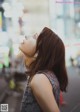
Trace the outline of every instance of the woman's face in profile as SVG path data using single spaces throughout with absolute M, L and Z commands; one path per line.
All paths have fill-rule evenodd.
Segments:
M 26 38 L 20 43 L 19 48 L 26 56 L 31 56 L 29 57 L 33 56 L 34 53 L 36 49 L 36 39 L 38 38 L 30 37 L 32 38 L 27 38 L 26 40 Z
M 26 67 L 30 67 L 28 66 L 32 63 L 35 58 L 33 56 L 34 53 L 36 48 L 36 42 L 37 38 L 35 37 L 31 38 L 27 38 L 26 40 L 26 38 L 20 43 L 19 48 L 23 53 L 25 56 L 25 61 Z

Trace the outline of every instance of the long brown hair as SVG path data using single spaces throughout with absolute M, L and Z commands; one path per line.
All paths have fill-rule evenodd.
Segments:
M 30 65 L 27 73 L 30 74 L 31 77 L 36 74 L 36 72 L 43 70 L 48 70 L 53 72 L 56 76 L 59 82 L 61 91 L 66 91 L 66 88 L 68 84 L 68 80 L 65 64 L 65 49 L 64 45 L 62 41 L 56 33 L 55 33 L 50 29 L 46 27 L 42 30 L 42 31 L 38 37 L 37 42 L 35 55 L 36 53 L 37 55 L 36 59 L 30 64 Z

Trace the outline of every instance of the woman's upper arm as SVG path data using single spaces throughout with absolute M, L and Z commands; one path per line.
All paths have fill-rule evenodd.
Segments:
M 38 74 L 40 75 L 35 75 L 32 80 L 30 84 L 31 88 L 36 99 L 41 108 L 42 108 L 43 112 L 60 112 L 54 97 L 52 89 L 52 86 L 47 77 L 43 74 Z

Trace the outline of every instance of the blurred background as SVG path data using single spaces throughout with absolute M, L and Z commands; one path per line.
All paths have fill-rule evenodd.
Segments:
M 35 34 L 38 33 L 38 35 L 45 26 L 46 26 L 50 28 L 60 36 L 63 41 L 65 45 L 66 53 L 66 65 L 69 79 L 69 83 L 67 91 L 67 93 L 62 93 L 60 100 L 60 104 L 61 112 L 80 112 L 80 0 L 0 0 L 0 104 L 8 104 L 9 106 L 9 112 L 20 112 L 20 106 L 24 90 L 26 86 L 26 80 L 25 69 L 26 71 L 22 57 L 18 56 L 19 52 L 20 52 L 18 48 L 19 47 L 19 43 L 23 40 L 24 36 L 30 37 Z

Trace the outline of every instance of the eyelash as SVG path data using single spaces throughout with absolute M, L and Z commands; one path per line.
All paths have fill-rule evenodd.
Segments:
M 26 39 L 29 37 L 25 36 L 25 40 Z
M 26 41 L 28 38 L 26 35 L 25 37 Z

